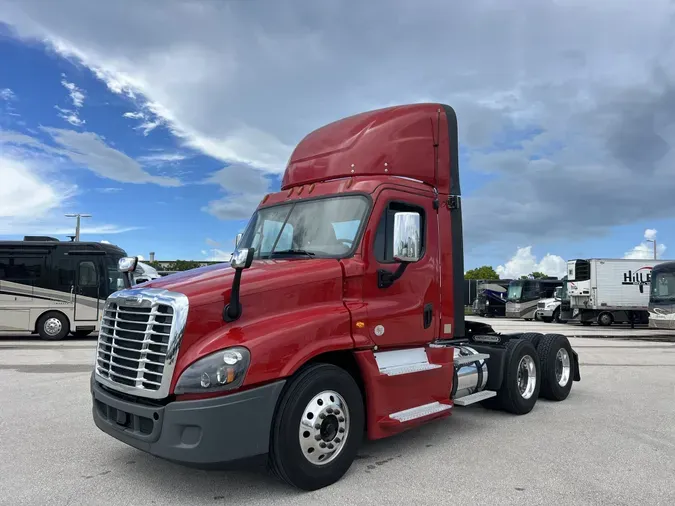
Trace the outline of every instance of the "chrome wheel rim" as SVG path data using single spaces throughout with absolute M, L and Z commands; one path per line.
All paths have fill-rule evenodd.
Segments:
M 349 435 L 350 420 L 348 407 L 343 397 L 335 391 L 323 391 L 312 398 L 304 410 L 299 427 L 299 441 L 303 455 L 309 462 L 315 465 L 325 465 L 336 459 L 344 447 Z
M 62 325 L 59 319 L 53 317 L 47 319 L 44 325 L 44 329 L 47 334 L 51 336 L 58 335 L 62 329 Z
M 560 348 L 556 355 L 555 368 L 556 380 L 559 386 L 564 387 L 568 382 L 570 377 L 571 367 L 571 363 L 570 358 L 568 353 L 565 348 Z
M 535 391 L 536 385 L 536 366 L 532 357 L 528 355 L 524 355 L 521 359 L 518 366 L 517 378 L 518 388 L 521 396 L 525 399 L 530 399 Z

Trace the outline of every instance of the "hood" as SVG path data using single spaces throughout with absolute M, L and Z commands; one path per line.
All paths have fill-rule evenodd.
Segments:
M 190 299 L 190 307 L 195 307 L 215 301 L 223 301 L 225 297 L 229 297 L 235 272 L 228 262 L 193 269 L 169 275 L 144 283 L 142 287 L 164 289 L 185 294 Z M 255 260 L 250 267 L 242 272 L 241 283 L 241 295 L 250 295 L 271 289 L 290 286 L 299 283 L 309 272 L 320 270 L 321 266 L 328 264 L 335 266 L 338 262 L 333 259 L 286 259 L 282 260 Z
M 556 299 L 553 297 L 551 298 L 547 298 L 541 299 L 540 298 L 538 302 L 541 303 L 549 304 L 555 302 L 561 302 L 561 301 Z

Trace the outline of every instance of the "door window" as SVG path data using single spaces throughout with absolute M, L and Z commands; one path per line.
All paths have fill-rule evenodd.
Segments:
M 84 261 L 79 263 L 78 278 L 78 282 L 80 287 L 98 287 L 98 279 L 97 275 L 96 268 L 93 262 L 89 261 Z

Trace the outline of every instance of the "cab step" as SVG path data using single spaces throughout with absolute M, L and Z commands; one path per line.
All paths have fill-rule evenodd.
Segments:
M 430 363 L 426 351 L 422 346 L 418 348 L 378 352 L 374 354 L 379 370 L 380 374 L 387 376 L 396 376 L 426 371 L 440 368 L 441 364 L 436 364 Z
M 390 414 L 389 418 L 396 420 L 402 423 L 431 415 L 452 409 L 452 405 L 439 403 L 441 402 L 434 402 Z
M 459 398 L 454 400 L 454 404 L 457 406 L 466 406 L 488 399 L 496 396 L 497 392 L 493 391 L 485 390 L 470 395 Z

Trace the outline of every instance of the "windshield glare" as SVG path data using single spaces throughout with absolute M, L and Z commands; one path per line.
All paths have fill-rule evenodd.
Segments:
M 508 289 L 507 296 L 507 300 L 514 302 L 519 301 L 522 295 L 522 291 L 523 287 L 522 283 L 510 283 Z
M 651 296 L 652 300 L 664 300 L 675 301 L 675 273 L 667 272 L 662 273 L 659 273 L 652 277 L 651 284 Z
M 302 201 L 260 209 L 255 213 L 242 237 L 239 247 L 256 249 L 254 258 L 259 259 L 284 256 L 292 256 L 334 258 L 342 257 L 350 253 L 368 208 L 368 200 L 362 196 L 348 196 L 327 198 L 308 201 Z

